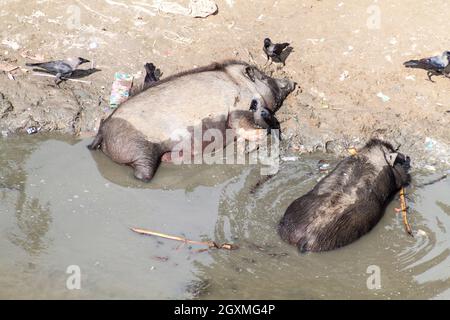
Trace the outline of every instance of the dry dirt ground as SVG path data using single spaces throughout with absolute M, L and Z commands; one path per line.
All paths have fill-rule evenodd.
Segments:
M 55 89 L 51 79 L 36 77 L 17 69 L 14 82 L 0 72 L 0 128 L 3 134 L 24 133 L 26 128 L 32 126 L 78 134 L 93 134 L 99 121 L 107 112 L 110 89 L 114 73 L 120 71 L 135 74 L 137 83 L 142 81 L 144 62 L 153 61 L 167 75 L 196 66 L 231 58 L 254 62 L 262 67 L 266 61 L 261 49 L 263 40 L 267 35 L 276 41 L 290 42 L 294 48 L 284 67 L 273 64 L 265 70 L 279 76 L 287 76 L 299 83 L 300 88 L 288 98 L 278 114 L 290 152 L 298 153 L 319 150 L 341 153 L 350 145 L 359 146 L 371 136 L 386 138 L 412 156 L 418 168 L 448 168 L 450 164 L 450 138 L 448 131 L 450 116 L 450 78 L 435 77 L 433 82 L 427 80 L 425 70 L 403 68 L 402 63 L 407 60 L 439 53 L 450 48 L 448 37 L 448 16 L 450 4 L 447 0 L 399 0 L 394 2 L 385 0 L 278 0 L 217 0 L 218 13 L 206 18 L 195 18 L 159 12 L 152 7 L 153 0 L 46 1 L 0 0 L 0 61 L 23 66 L 27 60 L 21 54 L 25 50 L 31 55 L 41 55 L 46 59 L 80 56 L 94 60 L 101 71 L 89 76 L 92 85 L 68 82 Z M 172 0 L 185 5 L 190 1 Z M 384 102 L 379 93 L 390 98 Z

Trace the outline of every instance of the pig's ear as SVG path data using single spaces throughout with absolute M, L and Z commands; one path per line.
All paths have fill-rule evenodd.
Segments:
M 255 75 L 254 68 L 253 68 L 249 66 L 248 65 L 245 69 L 245 73 L 248 78 L 253 82 L 255 82 Z
M 390 166 L 393 167 L 396 159 L 398 155 L 398 153 L 388 153 L 386 159 Z

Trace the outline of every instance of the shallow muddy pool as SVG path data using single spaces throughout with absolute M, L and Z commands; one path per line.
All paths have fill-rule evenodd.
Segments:
M 75 140 L 51 136 L 37 135 L 26 137 L 0 139 L 0 298 L 70 298 L 181 299 L 185 298 L 218 299 L 258 298 L 263 299 L 379 298 L 386 299 L 411 298 L 450 298 L 450 196 L 450 181 L 446 180 L 420 189 L 408 187 L 411 224 L 417 235 L 413 238 L 406 235 L 400 218 L 395 213 L 396 199 L 389 205 L 383 219 L 370 233 L 351 245 L 329 253 L 300 255 L 297 250 L 280 241 L 275 228 L 288 204 L 312 187 L 321 176 L 316 166 L 323 154 L 302 157 L 297 161 L 282 162 L 279 173 L 267 182 L 253 195 L 248 192 L 258 179 L 260 171 L 257 166 L 177 166 L 163 163 L 152 183 L 144 184 L 134 179 L 130 168 L 116 165 L 100 152 L 91 152 L 85 149 L 90 140 Z M 128 229 L 133 226 L 198 240 L 234 243 L 240 247 L 237 251 L 214 250 L 202 252 L 198 246 L 182 246 L 177 242 L 135 234 Z M 66 285 L 68 266 L 79 266 L 81 273 L 81 289 L 69 290 Z M 381 278 L 381 289 L 369 289 L 367 283 L 372 266 L 379 267 Z M 418 184 L 437 177 L 414 172 L 414 183 Z M 332 166 L 338 161 L 328 158 Z

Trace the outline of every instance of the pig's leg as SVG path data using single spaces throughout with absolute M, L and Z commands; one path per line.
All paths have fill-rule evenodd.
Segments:
M 139 132 L 125 120 L 112 118 L 105 121 L 102 127 L 103 141 L 101 145 L 102 151 L 109 156 L 117 163 L 131 165 L 134 169 L 134 176 L 138 179 L 145 181 L 151 180 L 160 163 L 162 154 L 164 153 L 160 144 L 150 142 Z
M 102 119 L 99 126 L 98 132 L 92 143 L 89 146 L 88 144 L 88 149 L 93 150 L 97 149 L 102 146 L 101 145 L 103 140 L 103 130 L 102 125 L 104 120 Z

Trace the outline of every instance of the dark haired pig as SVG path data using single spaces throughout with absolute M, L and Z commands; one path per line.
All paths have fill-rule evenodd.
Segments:
M 295 83 L 286 79 L 276 79 L 268 77 L 255 67 L 239 61 L 227 61 L 180 73 L 154 83 L 148 88 L 137 94 L 121 105 L 101 124 L 97 136 L 89 147 L 91 149 L 99 148 L 113 160 L 118 163 L 130 165 L 134 168 L 134 175 L 139 179 L 147 181 L 153 177 L 163 155 L 170 153 L 181 140 L 192 137 L 195 130 L 218 129 L 225 135 L 225 129 L 233 129 L 239 139 L 260 141 L 266 134 L 266 128 L 261 128 L 263 122 L 256 119 L 257 114 L 249 108 L 256 104 L 272 113 L 276 112 L 288 94 L 294 90 Z
M 316 252 L 332 250 L 350 244 L 371 230 L 383 216 L 385 207 L 389 199 L 403 186 L 409 183 L 410 177 L 408 173 L 410 160 L 408 157 L 396 152 L 390 144 L 373 138 L 356 154 L 341 161 L 333 171 L 324 178 L 308 193 L 294 201 L 287 209 L 279 224 L 278 231 L 283 240 L 297 246 L 300 252 L 312 251 Z

